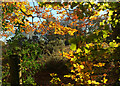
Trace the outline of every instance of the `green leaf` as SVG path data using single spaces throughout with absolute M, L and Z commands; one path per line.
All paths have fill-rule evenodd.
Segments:
M 97 42 L 99 40 L 95 38 L 94 41 Z
M 100 22 L 100 25 L 103 25 L 103 22 Z
M 37 51 L 35 49 L 35 55 L 37 55 Z
M 71 61 L 75 62 L 77 59 L 75 55 L 74 58 L 71 58 Z
M 120 39 L 120 37 L 117 36 L 117 39 Z
M 107 30 L 102 30 L 103 34 L 103 38 L 106 38 L 108 35 L 107 36 L 108 32 Z
M 116 42 L 111 42 L 109 43 L 110 47 L 118 47 L 118 43 L 117 45 Z
M 22 56 L 21 53 L 17 54 L 21 57 Z
M 85 53 L 89 53 L 90 51 L 89 50 L 85 48 Z
M 70 47 L 70 49 L 74 51 L 75 49 L 76 51 L 76 44 L 72 43 Z
M 78 53 L 82 51 L 79 47 L 76 52 Z
M 20 50 L 20 47 L 15 47 L 16 50 Z
M 103 38 L 106 38 L 107 36 L 107 34 L 103 34 Z
M 42 56 L 39 56 L 39 58 L 42 58 Z

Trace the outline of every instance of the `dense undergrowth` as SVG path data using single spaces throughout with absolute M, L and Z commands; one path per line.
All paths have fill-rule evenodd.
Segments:
M 48 74 L 51 74 L 47 77 L 51 77 L 50 80 L 49 84 L 61 84 L 65 85 L 64 79 L 62 83 L 62 80 L 58 77 L 62 77 L 57 75 L 61 74 L 62 71 L 67 73 L 69 74 L 65 74 L 61 76 L 63 77 L 66 78 L 71 78 L 71 81 L 67 83 L 72 83 L 75 85 L 88 85 L 90 84 L 105 85 L 103 84 L 108 85 L 113 84 L 118 85 L 119 83 L 119 55 L 118 57 L 119 53 L 120 45 L 118 44 L 113 40 L 113 42 L 106 43 L 104 42 L 97 42 L 97 43 L 93 41 L 86 44 L 82 43 L 81 44 L 79 47 L 74 50 L 73 45 L 71 44 L 71 47 L 66 49 L 64 43 L 62 43 L 62 47 L 61 48 L 61 43 L 51 42 L 45 45 L 43 41 L 39 41 L 35 42 L 35 40 L 28 40 L 21 35 L 17 38 L 23 38 L 22 40 L 22 44 L 20 43 L 21 41 L 17 39 L 13 38 L 12 43 L 11 41 L 10 44 L 8 40 L 8 45 L 4 46 L 3 49 L 4 52 L 3 57 L 3 84 L 5 84 L 9 83 L 9 75 L 10 77 L 9 70 L 10 68 L 8 62 L 8 57 L 11 55 L 18 55 L 18 56 L 20 59 L 20 70 L 22 73 L 22 84 L 30 84 L 37 85 L 37 82 L 39 81 L 35 81 L 35 74 L 40 71 L 48 71 Z M 79 36 L 79 40 L 84 40 L 84 42 L 88 40 L 88 39 L 85 38 L 81 36 L 80 38 Z M 68 42 L 73 43 L 74 43 L 76 39 L 74 38 L 73 38 Z M 54 48 L 55 49 L 50 49 L 50 48 Z M 76 46 L 75 44 L 74 47 Z M 38 76 L 41 77 L 43 76 Z M 51 50 L 51 54 L 50 52 Z M 113 79 L 114 77 L 114 81 Z

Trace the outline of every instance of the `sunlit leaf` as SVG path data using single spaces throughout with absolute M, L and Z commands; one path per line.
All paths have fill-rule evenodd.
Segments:
M 70 49 L 74 51 L 75 49 L 76 51 L 76 44 L 72 43 L 70 47 Z

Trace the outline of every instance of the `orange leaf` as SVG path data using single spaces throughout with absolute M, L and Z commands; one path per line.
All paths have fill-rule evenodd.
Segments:
M 7 34 L 4 34 L 5 37 L 7 37 Z
M 15 33 L 15 30 L 10 31 L 13 33 Z
M 24 32 L 23 28 L 21 31 L 22 32 Z
M 32 29 L 33 32 L 35 29 Z
M 107 76 L 107 74 L 103 74 L 103 76 Z
M 62 55 L 62 53 L 59 54 Z
M 35 12 L 35 9 L 33 9 L 32 12 Z
M 36 30 L 37 32 L 41 32 L 41 30 Z
M 47 12 L 51 11 L 48 9 L 49 10 L 44 10 Z

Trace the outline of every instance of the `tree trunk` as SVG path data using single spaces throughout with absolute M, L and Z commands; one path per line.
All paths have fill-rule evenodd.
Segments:
M 17 55 L 11 55 L 9 58 L 10 72 L 10 80 L 11 86 L 19 86 L 20 85 L 19 82 L 19 67 L 20 69 L 19 63 L 20 63 L 19 59 Z
M 113 39 L 118 43 L 120 43 L 120 39 L 117 39 L 117 36 L 120 37 L 120 30 L 119 26 L 120 28 L 120 23 L 118 23 L 114 29 L 112 26 L 113 32 Z
M 113 27 L 114 25 L 112 23 L 113 36 L 113 39 L 118 43 L 120 43 L 120 39 L 117 39 L 117 37 L 120 37 L 120 21 L 118 21 L 116 25 L 114 26 L 116 27 Z M 115 24 L 114 18 L 117 19 L 119 19 L 119 16 L 115 17 L 115 14 L 119 15 L 120 13 L 120 11 L 116 11 L 118 12 L 113 12 L 114 17 L 113 15 L 112 18 L 112 20 Z

